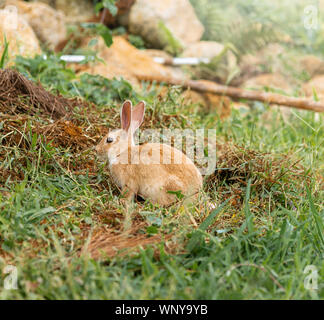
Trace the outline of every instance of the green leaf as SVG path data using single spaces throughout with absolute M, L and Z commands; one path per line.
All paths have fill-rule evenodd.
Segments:
M 103 6 L 102 2 L 100 2 L 96 4 L 95 7 L 95 13 L 98 14 L 103 7 Z
M 109 28 L 108 28 L 104 25 L 100 23 L 82 23 L 81 26 L 82 27 L 86 29 L 92 30 L 94 33 L 95 34 L 100 35 L 103 39 L 107 47 L 110 47 L 112 44 L 113 43 L 112 34 Z
M 30 210 L 21 214 L 21 215 L 26 222 L 34 222 L 39 221 L 46 217 L 48 215 L 46 214 L 52 213 L 56 211 L 56 209 L 52 207 L 49 207 L 41 209 L 36 209 Z
M 187 250 L 192 251 L 198 244 L 201 238 L 203 233 L 202 231 L 204 231 L 211 225 L 215 218 L 223 209 L 226 205 L 232 198 L 232 197 L 222 203 L 217 209 L 213 210 L 207 218 L 202 222 L 197 231 L 194 232 L 191 237 L 187 245 Z
M 172 266 L 165 261 L 162 261 L 163 264 L 168 271 L 175 279 L 180 285 L 184 286 L 185 284 L 184 278 L 183 277 L 179 270 L 177 270 Z
M 91 39 L 88 44 L 89 47 L 95 46 L 98 42 L 98 39 Z
M 152 225 L 159 227 L 162 225 L 162 219 L 156 216 L 156 214 L 152 212 L 147 211 L 143 211 L 139 214 L 141 214 L 141 216 L 145 217 L 148 222 Z
M 177 191 L 167 191 L 167 193 L 176 195 L 176 196 L 178 200 L 182 200 L 184 197 L 184 196 L 181 191 L 181 190 Z
M 207 218 L 203 221 L 199 227 L 199 229 L 204 231 L 211 225 L 215 218 L 221 211 L 224 207 L 229 201 L 232 198 L 228 199 L 220 205 L 217 209 L 213 210 Z
M 162 37 L 163 37 L 166 44 L 165 48 L 164 49 L 168 52 L 173 55 L 178 55 L 183 51 L 183 47 L 180 42 L 176 39 L 172 33 L 164 23 L 161 19 L 158 24 L 159 31 Z
M 108 9 L 112 16 L 116 16 L 118 11 L 118 9 L 116 5 L 116 1 L 114 0 L 104 0 L 102 3 L 103 7 Z
M 101 24 L 98 26 L 98 30 L 100 35 L 104 40 L 105 43 L 107 47 L 110 47 L 112 45 L 113 41 L 112 35 L 110 30 L 105 26 Z
M 14 242 L 9 240 L 4 240 L 4 241 L 1 246 L 2 249 L 7 252 L 11 252 L 14 246 Z
M 149 234 L 157 234 L 158 232 L 158 228 L 155 226 L 152 225 L 146 228 L 146 232 Z

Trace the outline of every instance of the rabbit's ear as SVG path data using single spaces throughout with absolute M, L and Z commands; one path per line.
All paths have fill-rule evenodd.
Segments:
M 140 101 L 132 110 L 132 114 L 131 123 L 132 131 L 135 132 L 140 126 L 143 122 L 144 118 L 145 107 L 145 103 L 144 101 Z
M 131 123 L 132 113 L 132 105 L 131 101 L 127 100 L 123 103 L 123 105 L 121 109 L 121 127 L 126 131 L 128 131 L 130 127 Z

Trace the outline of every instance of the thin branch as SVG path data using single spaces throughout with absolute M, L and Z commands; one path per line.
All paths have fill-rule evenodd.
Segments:
M 102 24 L 104 24 L 105 19 L 107 14 L 107 10 L 108 12 L 107 8 L 104 8 L 101 15 L 100 22 Z
M 280 94 L 258 91 L 250 90 L 246 90 L 234 87 L 226 86 L 211 82 L 206 83 L 205 81 L 193 80 L 185 80 L 172 78 L 160 77 L 154 78 L 146 76 L 139 76 L 138 79 L 146 81 L 154 81 L 168 84 L 181 86 L 185 88 L 191 89 L 195 91 L 213 93 L 217 95 L 222 95 L 230 97 L 235 100 L 240 99 L 259 101 L 270 104 L 274 104 L 299 109 L 308 110 L 318 112 L 324 112 L 324 105 L 322 102 L 318 102 L 303 98 L 298 98 L 286 96 Z

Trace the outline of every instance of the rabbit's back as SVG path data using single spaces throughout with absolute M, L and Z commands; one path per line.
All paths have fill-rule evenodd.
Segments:
M 176 196 L 168 191 L 180 191 L 186 196 L 190 196 L 196 194 L 202 186 L 202 177 L 199 171 L 191 160 L 179 150 L 164 144 L 151 143 L 133 147 L 128 149 L 126 154 L 122 155 L 124 159 L 128 159 L 128 164 L 115 164 L 111 166 L 111 171 L 116 182 L 122 188 L 126 186 L 145 198 L 149 198 L 152 202 L 167 205 L 176 200 Z

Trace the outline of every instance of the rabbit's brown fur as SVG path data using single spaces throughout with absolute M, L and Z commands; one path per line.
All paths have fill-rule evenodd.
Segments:
M 129 105 L 125 107 L 126 101 L 123 106 L 121 116 L 123 129 L 111 131 L 104 137 L 96 148 L 98 155 L 102 157 L 107 157 L 109 162 L 109 168 L 114 181 L 121 189 L 125 197 L 131 201 L 136 193 L 140 195 L 145 199 L 149 199 L 154 203 L 162 205 L 169 205 L 176 200 L 176 196 L 167 192 L 169 191 L 181 191 L 182 194 L 188 197 L 195 197 L 202 186 L 202 177 L 199 171 L 191 160 L 179 150 L 164 144 L 152 143 L 136 146 L 133 141 L 133 132 L 139 127 L 143 120 L 142 112 L 144 116 L 144 103 L 140 106 L 136 106 L 131 113 Z M 130 114 L 133 115 L 133 119 L 128 119 Z

